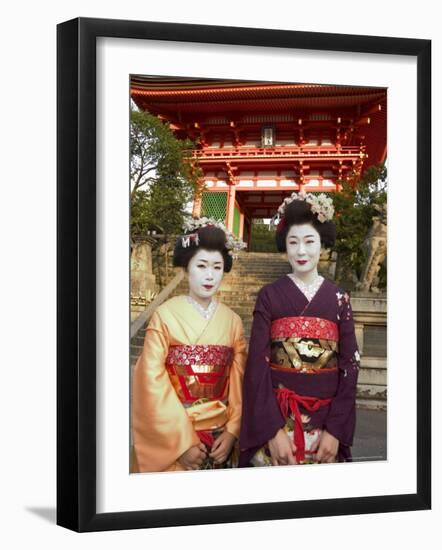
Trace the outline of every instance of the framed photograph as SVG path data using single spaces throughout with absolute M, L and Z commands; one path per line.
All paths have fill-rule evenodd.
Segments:
M 80 18 L 58 25 L 58 241 L 57 524 L 78 532 L 429 509 L 431 505 L 430 329 L 431 195 L 431 42 L 426 40 L 258 29 Z M 277 278 L 277 254 L 268 238 L 284 226 L 275 216 L 280 203 L 288 205 L 301 193 L 314 203 L 339 195 L 337 230 L 339 249 L 319 258 L 319 273 L 350 288 L 359 376 L 356 397 L 356 431 L 351 462 L 340 441 L 339 461 L 333 464 L 308 464 L 307 441 L 301 464 L 262 468 L 249 457 L 242 468 L 233 460 L 221 468 L 173 467 L 162 451 L 146 452 L 138 409 L 154 402 L 153 392 L 146 397 L 139 389 L 145 373 L 137 363 L 154 356 L 153 347 L 142 349 L 148 322 L 162 322 L 156 311 L 177 295 L 190 313 L 199 309 L 182 295 L 184 263 L 176 259 L 175 242 L 185 251 L 199 243 L 196 227 L 180 235 L 179 223 L 200 216 L 213 218 L 234 241 L 245 240 L 249 251 L 240 250 L 231 273 L 226 273 L 219 300 L 241 316 L 248 343 L 251 337 L 253 304 L 266 276 Z M 134 128 L 146 115 L 170 148 L 178 147 L 185 157 L 183 173 L 171 170 L 172 157 L 143 171 Z M 279 337 L 276 371 L 295 366 L 314 373 L 319 346 L 332 353 L 333 325 L 328 323 L 316 340 L 296 341 L 296 359 Z M 169 377 L 182 404 L 205 408 L 209 381 L 193 374 L 206 393 L 182 385 L 181 362 L 170 362 Z M 345 196 L 352 210 L 376 213 L 364 239 L 365 253 L 358 257 L 358 245 L 338 238 L 342 229 L 356 236 L 358 220 L 345 214 Z M 143 427 L 151 434 L 163 421 L 159 413 L 144 408 Z M 194 182 L 193 195 L 185 187 L 176 206 L 168 190 L 184 181 Z M 218 337 L 224 321 L 219 317 L 213 330 L 219 354 L 227 348 Z M 194 428 L 204 435 L 204 453 L 213 443 L 212 435 Z M 347 293 L 333 292 L 345 308 Z M 166 391 L 158 387 L 159 402 L 165 402 Z M 149 213 L 144 204 L 147 198 L 156 207 Z M 330 406 L 323 393 L 317 406 Z M 310 419 L 303 415 L 304 435 Z M 348 254 L 351 268 L 341 260 Z

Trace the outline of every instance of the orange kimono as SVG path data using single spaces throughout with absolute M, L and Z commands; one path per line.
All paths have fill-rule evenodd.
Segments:
M 238 439 L 242 404 L 242 384 L 246 355 L 246 345 L 241 318 L 224 304 L 218 303 L 212 316 L 208 321 L 188 302 L 185 296 L 178 296 L 169 300 L 156 309 L 146 331 L 144 349 L 135 366 L 132 387 L 132 420 L 134 451 L 133 472 L 149 472 L 183 470 L 177 460 L 184 452 L 201 441 L 205 443 L 225 429 Z

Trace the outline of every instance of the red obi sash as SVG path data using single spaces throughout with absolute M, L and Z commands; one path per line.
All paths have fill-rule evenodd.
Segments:
M 316 317 L 311 317 L 300 316 L 296 317 L 286 317 L 278 319 L 272 322 L 271 327 L 271 338 L 274 339 L 299 337 L 300 338 L 312 338 L 335 341 L 336 343 L 339 339 L 339 332 L 337 324 L 328 320 Z
M 273 321 L 271 327 L 271 356 L 270 365 L 273 370 L 292 372 L 300 372 L 308 374 L 318 374 L 337 370 L 337 359 L 339 332 L 337 324 L 326 319 L 314 317 L 297 316 L 299 317 L 285 317 Z
M 229 370 L 233 357 L 233 350 L 230 346 L 216 345 L 171 345 L 166 360 L 166 368 L 179 398 L 184 405 L 189 405 L 201 399 L 226 401 L 228 393 Z
M 294 441 L 296 448 L 295 459 L 299 463 L 305 459 L 305 442 L 303 428 L 299 404 L 310 412 L 316 412 L 319 408 L 331 404 L 332 398 L 321 399 L 316 397 L 302 396 L 293 391 L 286 388 L 273 388 L 282 414 L 286 419 L 291 411 L 294 415 Z

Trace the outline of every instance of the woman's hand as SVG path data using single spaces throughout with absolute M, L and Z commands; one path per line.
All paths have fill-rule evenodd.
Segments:
M 296 447 L 293 441 L 292 442 L 286 432 L 281 428 L 272 439 L 269 440 L 268 444 L 271 456 L 272 466 L 297 464 L 294 457 L 296 451 Z
M 199 444 L 191 447 L 186 451 L 178 458 L 178 462 L 183 466 L 185 470 L 198 470 L 203 462 L 207 455 L 207 450 L 204 444 L 200 442 Z
M 320 441 L 318 450 L 316 456 L 316 462 L 323 463 L 330 463 L 335 462 L 336 457 L 338 450 L 339 444 L 339 440 L 325 430 L 323 430 Z
M 232 449 L 236 439 L 232 434 L 225 430 L 219 435 L 213 444 L 209 456 L 213 459 L 216 464 L 220 464 L 226 461 Z

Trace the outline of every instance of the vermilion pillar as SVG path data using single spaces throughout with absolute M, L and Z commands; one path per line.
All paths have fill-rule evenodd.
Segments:
M 236 192 L 234 184 L 230 184 L 228 188 L 227 200 L 226 211 L 226 226 L 229 231 L 233 231 L 234 210 L 235 202 L 235 198 Z
M 241 238 L 242 240 L 244 233 L 244 218 L 245 220 L 244 213 L 242 212 L 240 212 L 240 223 L 239 234 L 239 238 Z

